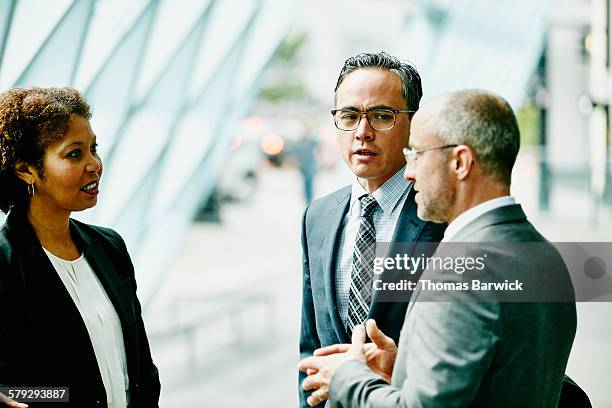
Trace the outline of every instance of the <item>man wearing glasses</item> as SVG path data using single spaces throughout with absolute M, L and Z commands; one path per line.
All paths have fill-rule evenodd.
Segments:
M 432 100 L 414 116 L 410 148 L 404 149 L 407 163 L 405 178 L 414 181 L 419 219 L 449 223 L 438 251 L 440 256 L 452 254 L 453 249 L 464 248 L 459 254 L 471 257 L 488 255 L 483 273 L 465 273 L 466 281 L 475 277 L 493 282 L 515 279 L 525 285 L 525 296 L 518 292 L 486 292 L 459 289 L 442 292 L 419 288 L 414 291 L 405 318 L 399 343 L 386 336 L 369 320 L 366 326 L 372 343 L 364 344 L 366 331 L 362 325 L 355 327 L 351 345 L 342 344 L 331 346 L 300 362 L 299 367 L 310 374 L 303 382 L 305 389 L 314 390 L 309 401 L 313 406 L 328 398 L 333 407 L 457 407 L 552 408 L 564 406 L 591 406 L 572 403 L 575 396 L 569 395 L 559 403 L 566 366 L 576 330 L 576 310 L 571 279 L 560 253 L 534 227 L 510 194 L 511 174 L 520 146 L 518 124 L 510 106 L 502 97 L 484 91 L 470 90 L 457 92 Z M 452 284 L 465 281 L 462 275 L 440 267 L 429 266 L 422 274 L 422 282 L 434 281 Z
M 364 323 L 367 318 L 374 318 L 382 330 L 397 341 L 407 306 L 406 302 L 385 303 L 376 301 L 372 295 L 374 246 L 376 242 L 438 242 L 442 237 L 444 225 L 421 221 L 417 216 L 412 184 L 402 179 L 405 160 L 401 150 L 408 146 L 410 123 L 413 114 L 418 108 L 422 93 L 420 76 L 413 67 L 385 53 L 372 54 L 360 54 L 347 60 L 340 73 L 335 90 L 335 108 L 331 111 L 336 128 L 342 158 L 355 176 L 353 183 L 311 204 L 304 213 L 302 231 L 303 263 L 303 290 L 300 347 L 300 359 L 311 356 L 316 349 L 339 343 L 348 343 L 354 326 Z M 303 390 L 301 384 L 306 375 L 300 372 L 299 380 L 300 407 L 306 407 L 310 392 Z

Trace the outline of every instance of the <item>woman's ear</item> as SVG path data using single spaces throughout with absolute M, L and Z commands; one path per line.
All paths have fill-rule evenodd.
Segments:
M 17 177 L 24 181 L 26 184 L 30 185 L 35 182 L 35 170 L 33 166 L 24 162 L 18 162 L 15 166 L 14 170 Z

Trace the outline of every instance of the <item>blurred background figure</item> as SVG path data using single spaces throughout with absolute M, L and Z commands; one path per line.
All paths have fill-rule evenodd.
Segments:
M 352 54 L 385 51 L 414 63 L 423 77 L 424 102 L 436 95 L 458 89 L 485 88 L 506 98 L 517 112 L 522 138 L 511 191 L 535 225 L 552 241 L 612 241 L 611 134 L 611 0 L 309 0 L 185 0 L 178 3 L 171 0 L 0 0 L 0 91 L 17 86 L 75 86 L 95 108 L 92 124 L 100 138 L 99 152 L 105 164 L 105 189 L 96 208 L 79 215 L 80 220 L 113 228 L 123 236 L 134 261 L 145 320 L 164 386 L 160 404 L 165 407 L 242 407 L 247 400 L 252 407 L 296 406 L 295 371 L 300 305 L 300 219 L 304 207 L 302 175 L 289 158 L 289 148 L 307 121 L 318 138 L 318 171 L 313 181 L 313 200 L 333 191 L 337 186 L 350 183 L 350 173 L 338 159 L 334 125 L 329 114 L 338 67 Z M 567 373 L 588 392 L 595 407 L 612 405 L 609 370 L 612 365 L 610 302 L 578 304 L 578 330 Z M 265 375 L 270 386 L 261 386 L 260 378 Z M 276 367 L 274 379 L 265 367 Z
M 317 153 L 318 142 L 307 127 L 297 141 L 292 144 L 291 151 L 296 158 L 299 171 L 303 179 L 304 197 L 306 205 L 310 204 L 313 198 L 313 186 L 318 164 Z

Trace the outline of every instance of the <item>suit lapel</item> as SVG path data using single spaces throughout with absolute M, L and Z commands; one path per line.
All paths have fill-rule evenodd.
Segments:
M 127 294 L 124 290 L 120 277 L 121 276 L 114 263 L 108 250 L 99 239 L 95 239 L 88 235 L 75 223 L 71 221 L 71 233 L 82 251 L 95 274 L 104 288 L 107 295 L 112 303 L 121 323 L 123 333 L 124 343 L 129 373 L 134 373 L 136 368 L 135 363 L 135 359 L 129 357 L 136 356 L 136 351 L 134 347 L 136 337 L 134 315 L 131 306 L 128 302 Z
M 416 204 L 414 200 L 415 190 L 411 186 L 396 225 L 392 240 L 393 243 L 411 243 L 416 242 L 422 229 L 426 222 L 421 220 L 416 216 L 417 212 Z M 404 305 L 403 302 L 390 302 L 379 302 L 380 292 L 375 292 L 368 316 L 370 318 L 374 318 L 383 316 L 389 307 Z M 385 281 L 385 272 L 378 278 Z
M 35 301 L 39 304 L 52 304 L 58 315 L 79 323 L 73 327 L 82 327 L 81 332 L 86 334 L 84 323 L 76 306 L 58 274 L 43 249 L 27 219 L 25 214 L 12 210 L 7 219 L 7 223 L 11 233 L 21 244 L 17 250 L 23 251 L 24 271 L 30 284 L 38 289 L 34 291 L 41 297 Z
M 324 273 L 325 279 L 326 298 L 328 302 L 328 308 L 334 329 L 341 343 L 349 342 L 349 338 L 340 316 L 337 306 L 336 285 L 336 278 L 335 273 L 337 269 L 337 259 L 339 251 L 340 234 L 344 231 L 344 220 L 349 208 L 351 194 L 349 189 L 348 194 L 340 199 L 335 207 L 331 209 L 326 218 L 329 226 L 329 233 L 325 235 L 323 259 L 325 263 L 325 269 Z
M 416 192 L 411 186 L 410 190 L 406 199 L 397 223 L 392 240 L 394 242 L 416 242 L 418 236 L 425 225 L 425 221 L 419 219 L 417 215 L 417 207 L 414 199 Z

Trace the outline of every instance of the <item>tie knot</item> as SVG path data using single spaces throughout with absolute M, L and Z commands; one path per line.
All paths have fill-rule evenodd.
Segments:
M 360 200 L 362 208 L 362 209 L 361 213 L 362 217 L 369 217 L 371 216 L 378 205 L 377 201 L 376 200 L 372 195 L 367 194 L 360 197 Z

